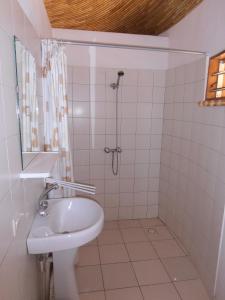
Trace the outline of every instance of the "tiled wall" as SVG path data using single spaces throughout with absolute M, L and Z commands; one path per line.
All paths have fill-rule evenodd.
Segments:
M 13 38 L 14 33 L 24 43 L 27 48 L 31 49 L 36 58 L 40 58 L 40 41 L 16 0 L 6 1 L 0 0 L 0 130 L 0 225 L 0 299 L 5 300 L 14 299 L 19 300 L 23 300 L 27 299 L 31 300 L 40 299 L 40 286 L 38 278 L 38 270 L 35 257 L 27 255 L 26 240 L 33 218 L 36 208 L 37 199 L 43 187 L 43 182 L 39 180 L 35 180 L 23 181 L 18 178 L 21 171 L 21 163 L 18 124 L 16 113 L 16 89 Z
M 225 190 L 225 111 L 224 107 L 203 108 L 198 106 L 198 101 L 203 99 L 204 90 L 205 60 L 201 59 L 191 64 L 167 70 L 164 114 L 163 133 L 161 158 L 159 211 L 159 215 L 168 224 L 181 240 L 189 251 L 211 295 L 213 289 L 223 211 Z
M 119 90 L 119 144 L 122 149 L 119 165 L 119 176 L 113 176 L 111 168 L 111 155 L 104 153 L 104 147 L 115 147 L 115 91 L 109 85 L 116 81 L 118 69 L 112 69 L 76 67 L 69 67 L 69 92 L 71 123 L 70 136 L 73 136 L 74 171 L 76 180 L 96 185 L 97 193 L 96 198 L 104 208 L 106 219 L 155 217 L 158 213 L 158 199 L 161 141 L 165 77 L 165 71 L 159 70 L 124 70 L 125 74 L 121 81 L 121 86 Z

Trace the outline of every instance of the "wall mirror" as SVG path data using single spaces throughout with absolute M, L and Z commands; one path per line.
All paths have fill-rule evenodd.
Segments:
M 43 129 L 41 118 L 42 110 L 40 105 L 41 103 L 40 91 L 37 90 L 37 77 L 38 79 L 36 62 L 35 58 L 32 54 L 22 43 L 19 39 L 15 37 L 14 39 L 15 55 L 16 66 L 17 88 L 17 98 L 18 114 L 20 133 L 21 150 L 22 166 L 23 169 L 26 168 L 33 158 L 42 150 L 41 141 L 42 131 L 42 127 Z

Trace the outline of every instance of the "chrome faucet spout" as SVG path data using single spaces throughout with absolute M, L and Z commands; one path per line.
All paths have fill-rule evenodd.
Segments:
M 58 184 L 50 184 L 48 188 L 47 186 L 46 189 L 45 188 L 39 198 L 39 213 L 41 216 L 45 216 L 47 215 L 48 201 L 47 202 L 46 198 L 49 192 L 53 190 L 54 189 L 58 189 Z

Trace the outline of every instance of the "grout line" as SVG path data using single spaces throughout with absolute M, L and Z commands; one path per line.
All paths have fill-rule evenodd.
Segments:
M 127 251 L 129 259 L 130 259 L 130 264 L 133 272 L 136 279 L 136 281 L 138 285 L 139 290 L 143 299 L 144 300 L 144 296 L 141 290 L 137 276 L 133 265 L 131 259 L 130 255 L 129 254 L 128 248 L 127 247 L 123 236 L 122 236 L 124 243 L 124 245 Z
M 148 236 L 147 236 L 148 240 L 146 241 L 138 241 L 126 242 L 122 233 L 122 229 L 140 229 L 140 227 L 132 227 L 128 228 L 120 228 L 116 229 L 120 234 L 122 238 L 122 242 L 120 243 L 116 243 L 100 245 L 101 244 L 93 245 L 98 248 L 99 262 L 100 263 L 95 265 L 79 266 L 79 268 L 94 266 L 100 266 L 102 278 L 103 286 L 103 290 L 90 291 L 86 292 L 82 292 L 79 294 L 84 294 L 88 293 L 89 294 L 100 291 L 104 293 L 106 300 L 106 291 L 118 290 L 122 290 L 128 288 L 137 287 L 139 290 L 144 300 L 144 297 L 141 288 L 143 286 L 159 286 L 165 284 L 172 284 L 176 291 L 180 299 L 181 300 L 182 300 L 182 298 L 175 285 L 176 282 L 183 282 L 187 281 L 196 280 L 196 278 L 191 279 L 175 281 L 173 281 L 168 272 L 163 262 L 163 258 L 160 257 L 157 252 L 152 242 L 155 242 L 150 240 Z M 131 267 L 137 282 L 137 286 L 120 287 L 122 288 L 105 289 L 104 279 L 102 270 L 102 266 L 105 265 L 111 265 L 113 264 L 129 264 Z M 150 261 L 152 260 L 159 260 L 170 281 L 168 282 L 164 282 L 152 284 L 146 284 L 140 285 L 133 265 L 134 262 L 139 262 Z M 102 263 L 101 260 L 100 254 L 100 250 L 99 248 L 103 246 L 111 246 L 117 245 L 121 245 L 125 247 L 127 256 L 128 257 L 128 261 L 117 262 L 109 263 Z M 149 259 L 145 259 L 132 261 L 127 246 L 129 244 L 135 244 L 138 243 L 147 243 L 152 246 L 157 256 L 156 258 Z M 174 257 L 167 257 L 164 259 L 170 258 L 187 257 L 185 256 L 178 256 Z M 147 229 L 142 227 L 141 227 L 142 230 Z M 170 240 L 175 240 L 174 238 L 172 239 L 168 239 Z M 147 235 L 146 232 L 144 231 L 145 235 Z M 115 222 L 119 223 L 119 220 Z M 167 226 L 165 226 L 168 230 Z M 198 279 L 200 280 L 200 278 L 197 278 Z M 162 241 L 164 240 L 159 240 Z

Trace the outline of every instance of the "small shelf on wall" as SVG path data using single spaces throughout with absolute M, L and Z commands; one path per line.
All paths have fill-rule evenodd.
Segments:
M 54 153 L 42 152 L 37 154 L 29 164 L 20 174 L 20 178 L 23 179 L 42 178 L 46 178 L 51 176 L 51 173 L 58 158 L 59 153 Z
M 199 105 L 204 107 L 221 106 L 225 106 L 225 50 L 210 58 L 209 63 L 208 74 L 206 90 L 206 99 L 202 101 L 199 102 Z

